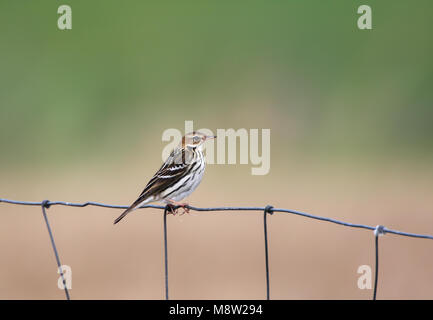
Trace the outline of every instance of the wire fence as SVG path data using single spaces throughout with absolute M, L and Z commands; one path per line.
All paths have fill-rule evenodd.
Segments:
M 190 210 L 202 212 L 219 211 L 263 211 L 264 243 L 266 294 L 266 299 L 270 300 L 270 279 L 269 256 L 268 239 L 267 216 L 276 213 L 288 213 L 312 219 L 329 222 L 347 227 L 369 230 L 374 232 L 375 247 L 375 274 L 373 294 L 373 300 L 376 300 L 378 284 L 379 260 L 379 235 L 392 234 L 399 236 L 433 240 L 433 235 L 411 233 L 390 229 L 381 225 L 375 227 L 361 224 L 355 224 L 293 210 L 278 208 L 269 205 L 265 207 L 216 207 L 202 208 L 191 206 L 185 206 Z M 19 201 L 0 198 L 0 203 L 30 206 L 40 206 L 42 211 L 59 271 L 64 287 L 66 299 L 70 301 L 70 296 L 67 288 L 65 279 L 61 268 L 61 264 L 58 251 L 55 243 L 53 234 L 46 211 L 52 206 L 62 206 L 81 207 L 92 206 L 119 209 L 127 209 L 129 206 L 107 204 L 95 202 L 74 203 L 61 201 L 53 201 L 45 200 L 38 202 Z M 173 210 L 179 207 L 152 205 L 144 205 L 139 208 L 151 208 L 164 210 L 163 219 L 164 251 L 165 292 L 165 300 L 169 299 L 168 260 L 168 249 L 167 215 L 173 212 Z

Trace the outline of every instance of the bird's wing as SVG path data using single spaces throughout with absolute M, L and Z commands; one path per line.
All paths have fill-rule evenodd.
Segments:
M 126 214 L 135 209 L 150 197 L 159 193 L 173 185 L 181 179 L 191 170 L 194 153 L 188 149 L 179 148 L 172 151 L 172 152 L 165 162 L 148 183 L 136 201 L 114 221 L 115 224 L 119 222 Z
M 130 212 L 143 204 L 155 200 L 160 200 L 150 197 L 158 195 L 165 190 L 173 186 L 188 174 L 192 170 L 195 157 L 195 152 L 187 148 L 175 148 L 165 162 L 148 183 L 136 201 L 116 219 L 114 223 L 117 223 Z
M 174 184 L 186 175 L 191 165 L 194 155 L 191 151 L 187 149 L 182 148 L 173 150 L 173 151 L 165 162 L 148 183 L 140 195 L 143 200 L 149 196 L 157 194 L 163 190 Z

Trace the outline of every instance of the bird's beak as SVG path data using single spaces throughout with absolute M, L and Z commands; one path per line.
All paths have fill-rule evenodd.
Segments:
M 217 136 L 206 136 L 206 140 L 208 140 L 217 138 Z

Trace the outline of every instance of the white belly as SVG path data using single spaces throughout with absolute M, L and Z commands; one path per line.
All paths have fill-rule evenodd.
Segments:
M 205 165 L 203 162 L 203 165 L 195 171 L 195 173 L 191 176 L 185 177 L 180 180 L 177 184 L 165 192 L 164 193 L 168 195 L 168 199 L 174 201 L 178 202 L 187 197 L 196 189 L 202 180 L 205 169 Z M 161 202 L 165 203 L 169 203 L 166 198 Z M 173 192 L 173 190 L 177 190 Z

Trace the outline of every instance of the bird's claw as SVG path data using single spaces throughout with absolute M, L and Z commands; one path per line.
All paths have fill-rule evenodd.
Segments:
M 177 210 L 179 209 L 175 208 L 175 206 L 171 204 L 168 204 L 167 206 L 169 210 L 167 210 L 167 214 L 173 214 L 174 217 L 177 213 Z
M 178 211 L 181 207 L 183 210 L 184 211 L 179 214 L 182 215 L 186 213 L 189 213 L 190 209 L 188 207 L 188 203 L 178 203 L 173 201 L 172 203 L 168 205 L 170 208 L 170 212 L 174 215 L 178 214 Z
M 185 215 L 183 214 L 188 213 L 190 212 L 190 210 L 187 206 L 187 204 L 184 205 L 180 207 L 183 209 L 183 212 L 179 214 L 181 215 Z

